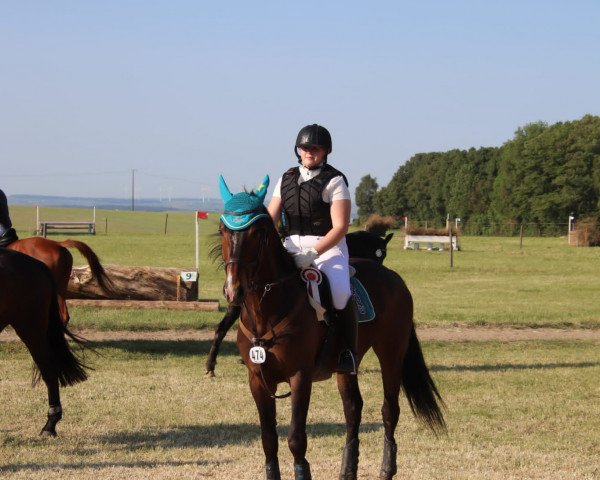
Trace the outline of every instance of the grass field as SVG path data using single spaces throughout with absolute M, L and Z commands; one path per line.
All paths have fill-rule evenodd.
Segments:
M 94 368 L 87 383 L 62 390 L 64 411 L 57 441 L 37 438 L 47 409 L 44 388 L 29 389 L 31 359 L 20 342 L 0 342 L 0 399 L 4 411 L 0 423 L 0 477 L 8 479 L 209 479 L 264 479 L 257 415 L 248 389 L 245 368 L 237 363 L 238 355 L 234 344 L 225 341 L 215 379 L 202 376 L 208 341 L 134 340 L 97 342 L 98 355 L 87 355 Z M 600 479 L 600 341 L 434 341 L 422 342 L 426 360 L 447 404 L 448 435 L 436 438 L 413 419 L 404 399 L 397 437 L 399 449 L 399 479 Z M 416 315 L 419 326 L 458 326 L 600 328 L 600 249 L 567 247 L 566 238 L 525 238 L 522 251 L 516 238 L 464 237 L 451 271 L 448 252 L 404 251 L 398 238 L 393 239 L 386 264 L 404 277 L 415 298 Z M 165 213 L 98 212 L 98 218 L 108 218 L 109 232 L 78 237 L 92 246 L 106 263 L 190 268 L 194 260 L 193 217 L 189 214 L 169 214 L 168 233 L 164 234 Z M 343 415 L 334 380 L 315 384 L 309 417 L 309 456 L 315 480 L 337 478 L 343 444 Z M 73 328 L 146 330 L 159 329 L 212 329 L 223 314 L 78 308 L 72 310 Z M 383 433 L 380 420 L 382 396 L 377 360 L 369 353 L 361 367 L 360 380 L 365 404 L 361 434 L 360 479 L 375 479 L 380 465 Z M 200 262 L 201 296 L 219 299 L 224 274 L 205 255 Z M 279 401 L 280 461 L 284 478 L 292 478 L 291 459 L 285 440 L 289 423 L 289 400 Z M 10 208 L 20 236 L 28 236 L 32 207 Z M 207 252 L 217 221 L 213 218 L 201 223 L 201 252 Z M 46 219 L 81 219 L 75 211 L 55 210 Z
M 414 297 L 416 322 L 421 326 L 480 325 L 519 327 L 571 327 L 600 328 L 600 248 L 570 248 L 564 238 L 525 238 L 522 250 L 516 237 L 460 237 L 462 250 L 454 255 L 454 268 L 449 267 L 449 252 L 404 251 L 397 231 L 390 245 L 386 265 L 398 272 L 406 281 Z M 194 268 L 194 219 L 192 213 L 169 213 L 167 235 L 164 234 L 165 213 L 108 211 L 99 210 L 96 219 L 106 218 L 109 226 L 108 234 L 100 229 L 96 236 L 83 235 L 78 238 L 90 244 L 106 264 Z M 113 329 L 117 320 L 122 327 L 153 329 L 201 327 L 212 327 L 220 320 L 220 314 L 175 313 L 161 314 L 159 322 L 153 315 L 82 308 L 72 310 L 73 324 L 77 326 Z M 200 222 L 200 297 L 222 299 L 223 270 L 207 255 L 216 238 L 218 215 L 212 214 L 208 220 Z M 14 223 L 21 237 L 30 235 L 35 225 L 35 211 L 33 207 L 11 207 Z M 91 212 L 78 209 L 57 209 L 43 208 L 44 218 L 74 220 L 89 217 Z M 75 251 L 75 265 L 85 262 Z M 54 235 L 50 238 L 61 239 L 65 236 Z
M 245 368 L 237 363 L 237 351 L 227 342 L 219 364 L 218 378 L 210 379 L 203 376 L 202 355 L 209 348 L 207 342 L 165 341 L 133 341 L 125 342 L 102 342 L 98 345 L 101 356 L 89 357 L 96 369 L 87 383 L 63 390 L 64 419 L 58 426 L 58 440 L 41 439 L 36 436 L 44 421 L 45 403 L 43 388 L 29 389 L 30 358 L 21 344 L 14 342 L 0 346 L 1 402 L 3 409 L 0 433 L 0 475 L 7 479 L 124 479 L 264 478 L 257 415 L 247 387 Z M 600 479 L 598 460 L 600 451 L 600 342 L 427 342 L 423 350 L 447 404 L 448 435 L 436 438 L 413 419 L 403 398 L 398 436 L 400 479 Z M 344 438 L 343 415 L 334 380 L 315 385 L 309 418 L 309 457 L 316 480 L 337 478 Z M 361 434 L 360 479 L 375 478 L 379 468 L 383 434 L 379 414 L 382 396 L 378 365 L 370 353 L 361 368 L 360 381 L 365 404 Z M 285 478 L 291 478 L 291 457 L 285 441 L 289 419 L 289 400 L 279 401 L 280 459 Z

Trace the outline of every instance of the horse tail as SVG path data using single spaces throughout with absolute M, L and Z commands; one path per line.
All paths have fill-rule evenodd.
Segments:
M 420 344 L 413 325 L 403 366 L 402 377 L 402 385 L 411 409 L 414 415 L 421 420 L 435 433 L 441 433 L 446 431 L 446 424 L 440 407 L 445 407 L 444 402 L 430 374 L 424 359 Z
M 55 368 L 60 386 L 72 385 L 87 380 L 88 376 L 86 371 L 89 367 L 76 355 L 69 344 L 67 337 L 71 338 L 79 347 L 83 348 L 87 344 L 85 340 L 69 331 L 67 327 L 63 324 L 60 316 L 57 298 L 55 292 L 51 296 L 51 300 L 46 337 L 51 355 L 52 361 L 52 367 Z M 41 375 L 37 367 L 34 373 L 33 386 L 40 380 Z
M 86 243 L 75 240 L 68 239 L 57 243 L 62 246 L 68 248 L 72 247 L 77 249 L 86 259 L 90 267 L 92 274 L 97 280 L 100 287 L 109 297 L 115 297 L 115 288 L 112 281 L 101 264 L 97 255 Z

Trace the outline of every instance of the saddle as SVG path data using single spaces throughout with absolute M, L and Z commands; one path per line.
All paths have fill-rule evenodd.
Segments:
M 326 275 L 321 271 L 314 267 L 307 267 L 301 271 L 301 277 L 306 284 L 310 304 L 315 310 L 318 320 L 325 321 L 329 326 L 328 313 L 334 310 L 331 293 L 330 283 Z M 356 270 L 350 265 L 350 283 L 352 295 L 352 301 L 354 301 L 358 312 L 358 323 L 364 323 L 373 320 L 375 316 L 375 310 L 365 287 L 355 275 Z

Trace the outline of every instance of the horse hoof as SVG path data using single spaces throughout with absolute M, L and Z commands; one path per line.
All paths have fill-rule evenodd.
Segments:
M 39 435 L 43 438 L 56 438 L 57 436 L 57 435 L 56 431 L 54 431 L 42 430 Z
M 210 370 L 211 371 L 207 371 L 205 375 L 210 378 L 216 377 L 215 376 L 215 375 L 214 371 Z

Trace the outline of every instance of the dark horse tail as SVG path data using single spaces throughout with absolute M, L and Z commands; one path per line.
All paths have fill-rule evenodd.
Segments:
M 96 278 L 101 289 L 110 297 L 114 296 L 115 292 L 115 288 L 112 281 L 101 264 L 97 255 L 86 243 L 75 240 L 68 239 L 57 243 L 66 248 L 72 247 L 77 249 L 86 259 L 90 267 L 92 275 Z
M 76 355 L 69 344 L 67 337 L 71 338 L 79 347 L 83 347 L 86 342 L 84 339 L 70 332 L 66 326 L 62 323 L 59 312 L 57 298 L 55 292 L 51 296 L 51 302 L 46 336 L 52 360 L 52 367 L 55 368 L 60 386 L 65 386 L 72 385 L 87 380 L 88 376 L 86 371 L 89 367 Z M 40 380 L 41 374 L 38 368 L 34 369 L 33 386 Z
M 439 393 L 426 365 L 418 339 L 413 325 L 410 337 L 407 351 L 404 362 L 402 376 L 402 385 L 411 409 L 414 415 L 421 420 L 435 433 L 441 433 L 446 431 L 446 424 L 440 407 L 445 407 L 442 397 Z

